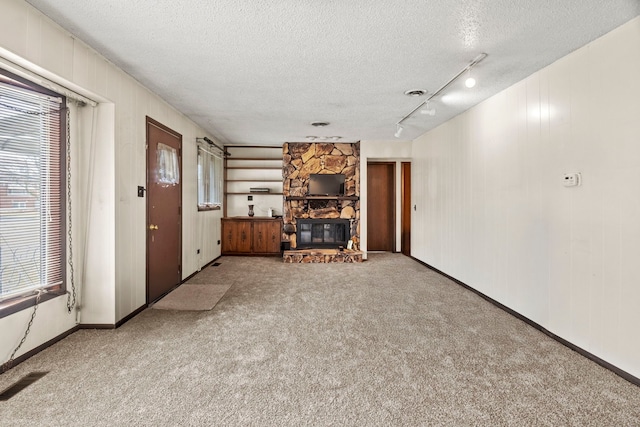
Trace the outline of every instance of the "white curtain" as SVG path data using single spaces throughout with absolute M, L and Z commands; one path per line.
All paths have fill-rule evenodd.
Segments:
M 96 134 L 97 108 L 87 104 L 78 104 L 70 99 L 68 105 L 70 113 L 71 175 L 71 206 L 72 214 L 71 219 L 73 266 L 76 291 L 76 300 L 77 306 L 81 306 L 82 291 L 86 281 L 86 268 L 88 241 L 91 214 L 92 200 L 100 195 L 94 193 L 94 189 L 96 164 L 100 160 L 96 158 Z M 71 274 L 69 265 L 67 271 L 67 291 L 71 292 Z M 67 227 L 69 226 L 68 222 L 69 212 L 67 212 Z

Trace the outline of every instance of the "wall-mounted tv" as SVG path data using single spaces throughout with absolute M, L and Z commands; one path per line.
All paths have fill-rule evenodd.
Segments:
M 308 195 L 313 196 L 339 196 L 344 195 L 345 179 L 345 174 L 311 174 L 309 178 Z

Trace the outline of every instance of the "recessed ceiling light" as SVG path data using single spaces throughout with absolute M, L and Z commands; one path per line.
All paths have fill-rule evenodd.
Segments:
M 312 122 L 311 125 L 315 127 L 325 127 L 329 125 L 331 123 L 327 122 L 320 121 L 316 122 Z
M 310 141 L 314 141 L 318 140 L 325 141 L 330 140 L 334 141 L 338 141 L 342 139 L 342 137 L 340 136 L 306 136 L 305 138 Z
M 427 92 L 426 90 L 420 89 L 412 89 L 404 92 L 404 94 L 408 96 L 417 97 L 425 95 Z

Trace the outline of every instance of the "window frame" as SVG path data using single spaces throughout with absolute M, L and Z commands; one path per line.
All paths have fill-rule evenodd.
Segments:
M 222 154 L 218 155 L 211 151 L 212 147 L 208 145 L 198 142 L 197 147 L 196 172 L 197 176 L 197 205 L 198 211 L 202 211 L 221 210 L 223 202 L 222 185 L 224 180 L 223 171 L 223 159 Z M 205 179 L 205 175 L 201 168 L 200 158 L 206 159 L 204 165 L 208 170 L 207 178 Z M 216 196 L 216 186 L 217 190 L 218 201 L 212 201 L 208 198 Z M 201 200 L 201 195 L 205 195 L 205 200 Z M 219 166 L 219 171 L 216 165 L 217 162 Z
M 67 132 L 67 97 L 14 74 L 0 67 L 0 77 L 5 76 L 14 82 L 3 82 L 25 90 L 32 91 L 36 93 L 61 99 L 60 108 L 61 113 L 59 117 L 59 173 L 60 178 L 59 182 L 60 226 L 60 264 L 61 284 L 39 287 L 46 291 L 38 296 L 39 292 L 27 291 L 31 293 L 18 295 L 0 301 L 0 319 L 29 308 L 41 303 L 66 294 L 67 271 L 66 267 L 67 245 L 67 221 L 67 196 L 66 192 L 67 184 Z

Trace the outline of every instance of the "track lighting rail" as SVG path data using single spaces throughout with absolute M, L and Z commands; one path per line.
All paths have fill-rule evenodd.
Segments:
M 466 72 L 470 70 L 476 65 L 487 57 L 489 55 L 486 53 L 481 53 L 476 57 L 466 66 L 437 90 L 428 96 L 425 101 L 424 101 L 399 120 L 396 124 L 396 131 L 395 136 L 398 138 L 402 131 L 402 123 L 410 117 L 417 111 L 430 102 L 433 98 L 437 96 L 447 88 L 461 76 Z

